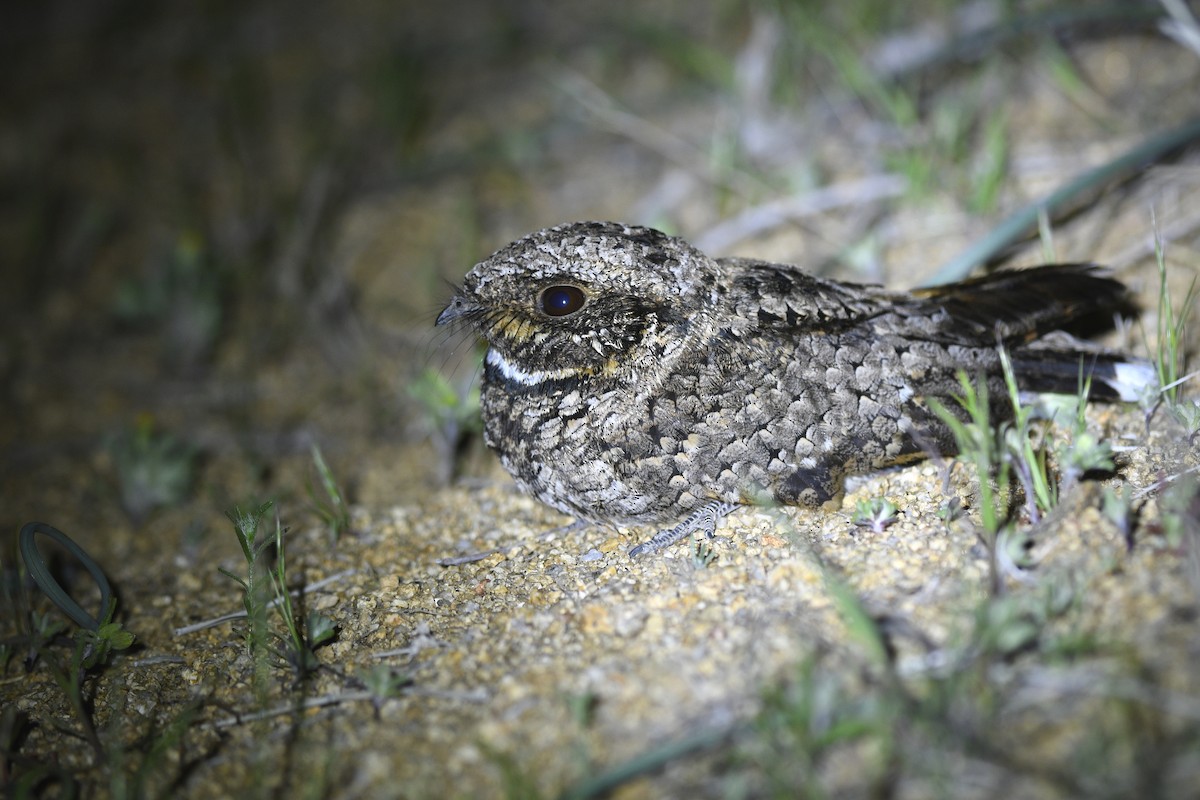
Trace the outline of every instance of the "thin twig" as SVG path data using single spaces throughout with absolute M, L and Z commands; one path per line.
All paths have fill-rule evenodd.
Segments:
M 137 659 L 132 662 L 134 667 L 143 667 L 161 664 L 185 664 L 186 660 L 182 656 L 166 654 L 159 654 Z
M 453 566 L 459 566 L 480 561 L 493 554 L 500 552 L 499 548 L 490 550 L 477 552 L 459 556 L 440 558 L 435 562 L 440 566 L 446 567 Z
M 780 198 L 746 209 L 733 218 L 713 227 L 693 241 L 698 248 L 706 252 L 720 252 L 741 241 L 791 221 L 841 208 L 864 205 L 903 194 L 907 187 L 907 182 L 902 176 L 885 173 L 826 186 L 798 195 Z
M 1196 465 L 1180 472 L 1172 475 L 1167 476 L 1132 494 L 1130 500 L 1138 500 L 1164 488 L 1173 483 L 1182 477 L 1200 471 L 1200 465 Z
M 299 704 L 292 703 L 261 711 L 217 720 L 211 723 L 211 727 L 221 729 L 289 714 L 299 710 L 306 710 L 351 702 L 356 702 L 375 699 L 377 695 L 368 691 L 356 691 L 305 699 Z
M 242 610 L 177 628 L 173 632 L 175 636 L 187 635 L 237 619 L 245 618 L 247 614 L 246 610 Z M 291 591 L 291 595 L 298 596 L 303 592 L 310 594 L 359 571 L 352 568 L 331 575 L 321 580 Z M 276 598 L 264 604 L 267 609 L 277 605 L 281 598 Z
M 347 703 L 388 699 L 376 693 L 364 690 L 340 693 L 305 699 L 299 704 L 291 703 L 260 711 L 247 714 L 240 714 L 211 722 L 208 727 L 221 729 L 291 714 L 299 710 L 308 710 Z M 405 687 L 399 690 L 401 694 L 431 697 L 474 703 L 486 703 L 489 698 L 487 691 L 481 688 L 468 691 L 456 691 L 425 689 L 417 687 Z

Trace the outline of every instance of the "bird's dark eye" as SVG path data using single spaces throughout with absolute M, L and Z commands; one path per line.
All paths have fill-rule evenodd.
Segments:
M 585 303 L 586 297 L 584 293 L 580 288 L 569 285 L 555 285 L 546 288 L 539 294 L 538 303 L 540 310 L 552 317 L 559 317 L 571 314 L 581 309 Z

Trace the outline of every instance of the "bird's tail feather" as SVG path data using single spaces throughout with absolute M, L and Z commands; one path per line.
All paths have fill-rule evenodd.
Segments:
M 1022 391 L 1046 393 L 1073 394 L 1079 392 L 1084 381 L 1090 379 L 1090 398 L 1101 400 L 1135 402 L 1142 398 L 1157 385 L 1157 373 L 1152 364 L 1120 354 L 1082 350 L 1072 352 L 1033 348 L 1025 348 L 1013 355 L 1013 370 Z

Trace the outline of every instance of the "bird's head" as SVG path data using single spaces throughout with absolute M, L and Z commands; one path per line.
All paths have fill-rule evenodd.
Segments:
M 541 230 L 510 244 L 473 268 L 436 322 L 472 325 L 490 346 L 487 361 L 489 372 L 513 383 L 533 385 L 548 381 L 581 380 L 596 376 L 626 383 L 648 368 L 673 357 L 697 319 L 688 309 L 703 308 L 716 283 L 714 263 L 686 242 L 653 229 L 603 222 L 579 222 Z

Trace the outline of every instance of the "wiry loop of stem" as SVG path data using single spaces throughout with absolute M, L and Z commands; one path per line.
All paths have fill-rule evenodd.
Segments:
M 29 522 L 19 531 L 19 550 L 30 576 L 42 591 L 69 617 L 79 626 L 91 631 L 97 631 L 111 615 L 113 607 L 113 599 L 110 585 L 100 566 L 77 544 L 68 536 L 52 526 L 38 522 Z M 101 597 L 99 616 L 92 616 L 70 597 L 53 576 L 46 562 L 37 547 L 35 537 L 39 534 L 47 536 L 62 546 L 84 566 L 97 584 Z

